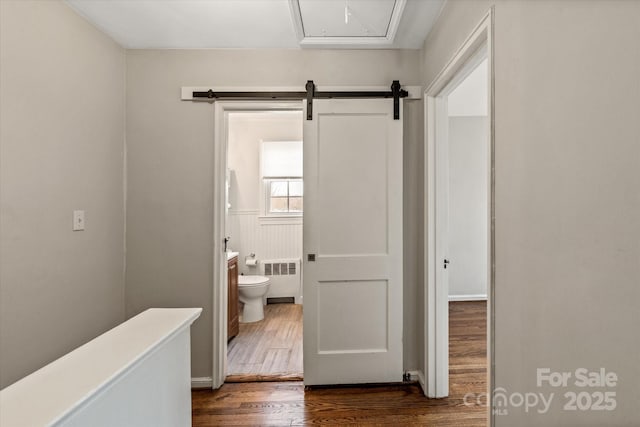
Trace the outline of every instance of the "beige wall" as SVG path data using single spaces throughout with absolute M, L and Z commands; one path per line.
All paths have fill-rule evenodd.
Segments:
M 124 320 L 124 212 L 123 179 L 125 51 L 70 10 L 65 4 L 55 1 L 2 1 L 0 5 L 0 198 L 1 202 L 0 277 L 0 387 L 6 386 L 94 337 Z M 86 232 L 71 232 L 73 209 L 86 210 Z
M 580 425 L 639 425 L 640 415 L 636 404 L 640 401 L 640 333 L 639 287 L 640 267 L 640 136 L 640 49 L 640 1 L 512 1 L 497 2 L 495 9 L 495 174 L 496 279 L 495 385 L 510 392 L 556 392 L 549 414 L 509 407 L 507 415 L 496 417 L 496 426 Z M 590 390 L 573 387 L 552 390 L 536 387 L 536 369 L 540 367 L 569 372 L 582 367 L 594 370 L 603 367 L 618 374 L 617 407 L 615 411 L 563 411 L 564 392 Z M 449 0 L 423 51 L 423 79 L 428 85 L 494 2 Z
M 180 101 L 180 87 L 204 85 L 227 86 L 302 86 L 311 78 L 319 85 L 390 85 L 394 78 L 405 84 L 420 83 L 418 51 L 336 51 L 335 50 L 144 50 L 127 52 L 127 138 L 128 174 L 126 299 L 128 317 L 150 306 L 200 306 L 204 308 L 203 315 L 192 331 L 192 372 L 195 377 L 211 376 L 212 363 L 212 235 L 213 213 L 212 205 L 213 183 L 213 105 Z M 407 228 L 405 249 L 417 247 L 417 215 L 412 208 L 419 196 L 416 153 L 422 144 L 417 131 L 422 120 L 420 102 L 409 102 L 405 117 L 408 129 L 405 144 L 407 167 L 405 178 L 408 186 L 406 194 Z M 407 252 L 405 302 L 405 365 L 409 368 L 417 368 L 416 332 L 417 276 L 417 251 Z

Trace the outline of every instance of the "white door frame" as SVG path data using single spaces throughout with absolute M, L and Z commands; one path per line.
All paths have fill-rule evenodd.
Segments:
M 297 110 L 302 111 L 303 107 L 302 101 L 257 101 L 215 101 L 214 128 L 215 134 L 214 140 L 213 213 L 213 282 L 212 286 L 213 330 L 213 347 L 212 388 L 217 389 L 224 383 L 226 377 L 227 357 L 227 277 L 227 263 L 223 242 L 226 232 L 226 209 L 225 190 L 227 163 L 228 133 L 228 114 L 232 112 L 265 111 L 288 111 Z
M 489 192 L 488 237 L 488 302 L 487 331 L 488 389 L 492 390 L 494 382 L 493 378 L 494 284 L 495 259 L 494 254 L 494 109 L 493 36 L 493 9 L 490 9 L 456 53 L 425 91 L 425 171 L 424 182 L 427 195 L 425 199 L 425 263 L 427 267 L 425 277 L 425 364 L 424 368 L 426 386 L 424 391 L 426 396 L 435 398 L 448 396 L 448 289 L 438 289 L 436 285 L 436 275 L 443 263 L 442 254 L 435 252 L 439 245 L 439 237 L 436 230 L 436 215 L 447 215 L 448 206 L 437 206 L 436 195 L 440 188 L 437 177 L 449 166 L 440 164 L 442 152 L 446 161 L 446 150 L 437 150 L 436 147 L 446 146 L 448 124 L 446 96 L 473 68 L 479 50 L 486 46 L 486 55 L 488 63 L 489 104 L 488 108 L 489 130 L 489 173 L 487 177 Z M 490 415 L 490 426 L 494 418 Z

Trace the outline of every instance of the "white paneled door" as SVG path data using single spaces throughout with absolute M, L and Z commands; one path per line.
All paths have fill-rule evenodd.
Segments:
M 402 275 L 403 269 L 402 246 L 402 120 L 393 120 L 393 99 L 332 99 L 313 101 L 313 120 L 304 121 L 304 271 L 304 381 L 307 385 L 396 382 L 402 380 Z

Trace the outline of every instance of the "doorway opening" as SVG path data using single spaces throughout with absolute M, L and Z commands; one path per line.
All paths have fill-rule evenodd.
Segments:
M 426 279 L 427 335 L 425 352 L 426 356 L 426 396 L 431 397 L 461 396 L 469 392 L 488 397 L 487 391 L 492 389 L 492 353 L 493 250 L 494 233 L 493 224 L 493 102 L 491 32 L 492 13 L 489 12 L 449 63 L 425 92 L 427 134 L 426 167 L 426 257 L 428 274 Z M 481 410 L 488 413 L 489 401 L 485 398 Z
M 302 150 L 302 131 L 303 115 L 301 102 L 216 102 L 217 154 L 216 190 L 214 207 L 216 234 L 224 237 L 222 249 L 216 255 L 214 273 L 223 286 L 219 295 L 225 303 L 226 312 L 218 317 L 220 343 L 224 361 L 218 378 L 213 378 L 214 385 L 229 382 L 303 380 L 302 351 L 302 276 L 301 272 L 303 215 Z
M 236 111 L 227 113 L 226 231 L 229 274 L 228 283 L 227 382 L 266 380 L 302 380 L 302 284 L 301 279 L 303 192 L 302 169 L 302 110 L 272 111 Z
M 448 152 L 448 189 L 448 228 L 445 242 L 448 263 L 443 265 L 447 270 L 449 306 L 449 372 L 450 394 L 455 395 L 473 393 L 481 396 L 487 389 L 487 297 L 489 270 L 488 260 L 489 238 L 488 220 L 489 210 L 489 139 L 487 65 L 486 49 L 482 49 L 469 65 L 479 62 L 464 79 L 456 85 L 447 97 L 448 131 L 446 148 Z

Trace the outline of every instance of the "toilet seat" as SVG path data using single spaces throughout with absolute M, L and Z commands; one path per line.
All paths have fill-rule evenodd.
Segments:
M 239 275 L 238 278 L 238 286 L 248 287 L 259 286 L 263 285 L 269 281 L 268 277 L 263 276 L 253 275 Z

